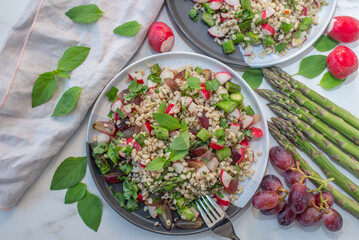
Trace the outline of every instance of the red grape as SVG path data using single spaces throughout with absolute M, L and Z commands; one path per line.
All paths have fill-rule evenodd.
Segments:
M 312 192 L 308 192 L 307 197 L 307 204 L 308 202 L 307 206 L 310 207 L 314 206 L 312 205 L 315 204 L 315 197 L 313 193 Z
M 284 208 L 278 213 L 277 218 L 278 223 L 283 226 L 287 226 L 291 224 L 296 218 L 296 213 L 294 213 L 291 209 L 288 204 L 285 204 Z
M 335 231 L 337 231 L 341 229 L 343 225 L 343 219 L 341 215 L 334 209 L 328 208 L 330 209 L 326 209 L 330 212 L 326 213 L 324 213 L 322 219 L 324 224 L 327 229 L 334 232 Z
M 274 146 L 276 147 L 272 147 L 269 152 L 270 159 L 274 165 L 283 170 L 288 170 L 290 166 L 293 166 L 294 162 L 292 155 L 284 148 L 280 146 Z
M 283 209 L 285 205 L 285 201 L 281 200 L 279 200 L 277 205 L 273 208 L 265 210 L 261 210 L 262 214 L 267 215 L 273 215 L 277 214 Z
M 262 210 L 270 209 L 275 207 L 278 203 L 278 195 L 276 192 L 267 190 L 263 190 L 255 194 L 252 199 L 252 203 L 255 208 Z
M 291 185 L 296 184 L 294 183 L 299 183 L 303 176 L 303 174 L 298 171 L 294 171 L 289 169 L 290 170 L 286 170 L 284 174 L 284 177 L 287 183 Z M 303 183 L 305 183 L 306 179 L 305 177 Z
M 278 177 L 277 177 L 273 175 L 269 174 L 269 175 L 264 176 L 262 180 L 261 185 L 262 190 L 268 190 L 273 191 L 279 194 L 283 191 L 280 191 L 280 190 L 283 186 L 281 182 Z
M 330 207 L 332 206 L 334 202 L 334 198 L 333 198 L 332 194 L 326 191 L 321 191 L 322 193 L 323 199 L 328 201 L 327 202 L 328 206 Z M 320 199 L 320 195 L 318 192 L 315 196 L 315 202 L 316 206 L 320 206 L 321 201 Z M 325 207 L 327 206 L 323 204 L 323 207 Z
M 296 216 L 299 223 L 303 226 L 311 226 L 318 222 L 322 217 L 322 213 L 317 210 L 316 208 L 312 207 L 308 207 L 304 212 Z
M 289 196 L 288 203 L 291 209 L 296 213 L 302 213 L 307 207 L 308 202 L 307 201 L 307 196 L 308 190 L 306 186 L 302 184 L 297 184 L 297 183 L 293 185 L 290 191 Z

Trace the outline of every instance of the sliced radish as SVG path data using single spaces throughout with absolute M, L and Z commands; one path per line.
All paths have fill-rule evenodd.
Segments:
M 146 165 L 144 165 L 140 163 L 139 164 L 141 168 L 146 168 Z
M 138 151 L 142 148 L 141 147 L 138 142 L 134 140 L 133 143 L 133 145 L 136 150 L 137 151 Z
M 224 0 L 227 5 L 231 6 L 235 6 L 239 5 L 239 0 Z
M 239 164 L 242 162 L 245 156 L 245 148 L 241 148 L 240 151 L 241 156 L 239 160 L 236 162 Z
M 225 35 L 222 30 L 222 29 L 215 25 L 208 29 L 209 34 L 213 36 L 213 37 L 217 37 L 220 38 L 225 37 Z
M 151 137 L 152 136 L 154 135 L 153 128 L 151 125 L 152 124 L 148 121 L 146 121 L 145 125 L 148 131 L 148 133 Z
M 179 174 L 181 174 L 184 168 L 184 164 L 180 162 L 177 162 L 173 163 L 172 167 L 173 167 L 175 171 Z
M 304 31 L 303 31 L 300 36 L 299 39 L 295 39 L 293 36 L 291 43 L 293 47 L 296 47 L 301 45 L 305 42 L 307 38 L 306 36 L 306 32 Z
M 209 8 L 213 10 L 218 10 L 222 7 L 223 3 L 223 0 L 210 0 Z
M 303 7 L 302 12 L 303 15 L 306 16 L 307 16 L 307 8 L 305 7 Z
M 111 109 L 112 112 L 116 112 L 117 109 L 121 109 L 123 105 L 121 101 L 122 100 L 117 99 L 119 100 L 117 100 L 112 104 Z
M 180 107 L 177 105 L 173 106 L 173 107 L 168 113 L 169 115 L 174 116 L 176 113 L 180 112 Z
M 250 145 L 249 144 L 248 141 L 244 140 L 243 140 L 239 143 L 242 147 L 246 147 Z
M 195 112 L 197 108 L 197 104 L 196 104 L 193 102 L 192 101 L 188 108 L 188 110 L 190 113 L 194 113 Z
M 133 110 L 132 105 L 130 104 L 126 104 L 128 105 L 124 105 L 122 109 L 126 114 L 127 112 L 127 114 L 132 112 Z
M 205 85 L 206 84 L 202 83 L 199 85 L 203 88 L 199 90 L 199 95 L 207 100 L 210 98 L 210 94 L 209 90 L 207 90 L 205 89 Z
M 158 214 L 157 210 L 158 206 L 147 206 L 148 211 L 151 217 L 155 219 L 158 215 Z
M 133 143 L 134 139 L 132 136 L 131 138 L 130 138 L 126 140 L 126 144 L 129 145 L 132 143 Z
M 245 129 L 249 127 L 253 121 L 253 117 L 249 115 L 244 115 L 244 117 L 242 121 L 241 121 L 243 129 Z
M 197 210 L 193 207 L 190 207 L 190 211 L 191 210 L 195 217 L 196 219 L 199 215 L 199 214 Z
M 169 105 L 166 109 L 164 113 L 168 114 L 172 109 L 172 108 L 176 105 L 172 103 L 170 104 Z
M 267 24 L 263 24 L 261 25 L 262 27 L 262 31 L 263 35 L 268 35 L 266 36 L 270 35 L 274 35 L 275 31 L 275 30 L 271 25 Z
M 188 107 L 193 101 L 193 99 L 192 98 L 188 96 L 183 96 L 185 97 L 181 97 L 181 104 L 185 106 L 186 107 Z
M 134 80 L 136 78 L 138 83 L 143 84 L 144 84 L 144 81 L 141 73 L 137 71 L 129 73 L 129 76 L 131 80 Z
M 219 14 L 221 22 L 223 22 L 227 20 L 229 18 L 227 17 L 223 17 L 221 13 L 220 16 Z
M 191 72 L 191 76 L 199 78 L 199 82 L 201 83 L 205 83 L 206 82 L 206 78 L 205 77 L 201 75 L 196 72 L 192 73 Z
M 149 80 L 148 79 L 147 84 L 149 89 L 151 89 L 157 87 L 158 83 L 154 83 L 153 81 Z
M 110 141 L 110 136 L 106 134 L 102 133 L 99 133 L 97 136 L 97 142 L 98 144 L 107 143 Z
M 268 18 L 272 16 L 275 12 L 275 11 L 272 7 L 268 6 L 263 10 L 262 15 L 262 19 Z
M 254 138 L 258 137 L 262 137 L 263 135 L 263 133 L 261 129 L 260 128 L 252 127 L 251 130 L 253 137 L 256 137 Z
M 136 199 L 136 200 L 140 202 L 144 202 L 142 193 L 138 193 L 138 195 Z
M 223 194 L 223 198 L 221 198 L 216 194 L 214 194 L 215 199 L 216 197 L 217 203 L 218 205 L 223 206 L 229 206 L 230 204 L 228 196 L 227 197 L 226 199 L 226 195 Z
M 210 147 L 216 150 L 220 150 L 224 148 L 224 146 L 216 144 L 217 143 L 211 142 L 210 141 L 209 147 Z
M 240 115 L 240 111 L 236 108 L 234 111 L 229 114 L 228 115 L 229 118 L 238 119 L 239 119 Z
M 251 56 L 253 53 L 253 47 L 254 46 L 250 45 L 246 47 L 243 54 L 245 55 L 243 56 Z
M 219 164 L 219 160 L 215 157 L 213 158 L 209 161 L 207 162 L 209 163 L 205 162 L 205 164 L 210 171 L 215 171 L 217 168 Z
M 217 72 L 214 76 L 218 81 L 221 85 L 225 84 L 226 82 L 230 80 L 232 76 L 229 74 L 225 72 Z
M 163 80 L 166 78 L 168 78 L 173 79 L 174 77 L 174 73 L 170 70 L 167 68 L 163 68 L 161 72 L 159 77 Z
M 230 182 L 232 179 L 231 175 L 230 175 L 225 171 L 222 169 L 220 173 L 220 179 L 224 187 L 226 188 L 228 187 Z
M 235 133 L 237 135 L 239 133 L 240 129 L 240 125 L 237 123 L 232 123 L 229 129 L 229 131 Z

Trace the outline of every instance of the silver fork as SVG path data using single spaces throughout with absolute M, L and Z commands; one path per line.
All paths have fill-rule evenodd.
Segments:
M 200 212 L 202 217 L 206 224 L 215 234 L 228 238 L 235 240 L 240 240 L 235 233 L 231 222 L 225 211 L 223 211 L 207 194 L 206 196 L 202 196 L 200 200 L 196 202 L 196 204 Z

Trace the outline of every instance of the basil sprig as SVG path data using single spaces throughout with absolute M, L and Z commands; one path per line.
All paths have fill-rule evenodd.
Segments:
M 82 90 L 82 88 L 80 87 L 74 86 L 76 87 L 73 87 L 64 92 L 62 96 L 57 104 L 53 113 L 50 117 L 54 117 L 66 115 L 70 113 L 74 108 L 78 100 L 80 94 Z
M 119 34 L 117 35 L 132 37 L 130 36 L 135 36 L 139 30 L 141 26 L 137 21 L 129 21 L 119 26 L 114 29 L 114 33 Z
M 75 22 L 84 23 L 89 23 L 97 21 L 104 13 L 94 4 L 91 4 L 87 5 L 82 5 L 75 7 L 72 8 L 65 13 L 65 15 Z
M 160 170 L 166 167 L 164 166 L 170 162 L 165 158 L 156 158 L 154 159 L 146 166 L 145 170 L 149 170 L 154 171 Z
M 165 113 L 153 113 L 153 116 L 157 122 L 160 126 L 165 128 L 171 131 L 175 130 L 179 128 L 180 128 L 180 124 L 178 120 L 170 115 Z

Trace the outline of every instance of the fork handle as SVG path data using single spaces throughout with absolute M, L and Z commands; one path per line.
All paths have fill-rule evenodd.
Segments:
M 239 238 L 233 233 L 231 237 L 230 238 L 230 239 L 235 240 L 240 240 L 240 238 Z

